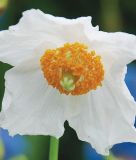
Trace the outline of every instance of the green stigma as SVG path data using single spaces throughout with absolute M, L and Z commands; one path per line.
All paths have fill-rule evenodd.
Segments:
M 68 74 L 64 74 L 62 80 L 60 81 L 60 85 L 67 91 L 71 91 L 75 89 L 74 75 L 73 77 L 72 75 L 67 73 Z
M 71 59 L 71 52 L 69 50 L 66 54 L 66 59 L 69 60 Z

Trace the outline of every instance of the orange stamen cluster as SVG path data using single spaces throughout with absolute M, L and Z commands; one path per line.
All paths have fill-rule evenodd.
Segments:
M 65 46 L 55 49 L 50 49 L 45 52 L 40 61 L 41 63 L 42 70 L 44 74 L 44 76 L 48 82 L 48 84 L 53 86 L 53 87 L 58 89 L 61 93 L 67 94 L 78 95 L 84 94 L 90 91 L 91 90 L 95 90 L 97 87 L 102 85 L 101 83 L 104 78 L 104 71 L 103 66 L 101 62 L 101 57 L 96 55 L 95 51 L 88 52 L 86 46 L 80 43 L 76 43 L 70 44 L 71 43 L 67 43 L 63 45 Z

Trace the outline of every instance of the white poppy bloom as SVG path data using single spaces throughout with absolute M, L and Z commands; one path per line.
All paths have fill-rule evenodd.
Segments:
M 136 142 L 136 132 L 134 125 L 136 110 L 136 105 L 124 81 L 126 70 L 126 65 L 136 59 L 136 37 L 133 35 L 119 32 L 115 33 L 108 33 L 100 31 L 98 27 L 91 26 L 91 17 L 83 17 L 71 20 L 65 18 L 55 17 L 44 13 L 39 10 L 32 9 L 23 13 L 23 16 L 18 24 L 9 28 L 9 30 L 0 32 L 0 60 L 15 67 L 6 72 L 5 79 L 5 91 L 0 119 L 1 127 L 7 129 L 11 135 L 19 134 L 22 135 L 51 135 L 58 138 L 62 136 L 64 132 L 64 122 L 67 120 L 69 124 L 76 132 L 80 140 L 88 142 L 95 148 L 98 153 L 105 155 L 109 153 L 109 150 L 114 144 L 124 142 Z

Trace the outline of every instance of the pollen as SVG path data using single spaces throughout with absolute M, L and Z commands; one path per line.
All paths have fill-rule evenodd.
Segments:
M 85 94 L 90 91 L 92 90 L 96 90 L 98 87 L 102 86 L 102 82 L 104 78 L 104 69 L 103 65 L 101 61 L 101 56 L 97 55 L 95 51 L 88 51 L 88 47 L 83 44 L 77 42 L 75 43 L 67 43 L 63 46 L 59 48 L 46 50 L 40 60 L 41 66 L 44 76 L 48 83 L 50 85 L 57 89 L 62 93 L 68 95 L 68 94 L 75 95 L 80 95 Z

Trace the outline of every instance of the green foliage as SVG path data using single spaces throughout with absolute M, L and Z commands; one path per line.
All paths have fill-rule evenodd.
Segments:
M 25 136 L 28 141 L 30 145 L 27 155 L 29 158 L 29 160 L 48 160 L 49 152 L 49 136 Z
M 119 0 L 101 0 L 101 8 L 102 12 L 101 16 L 101 20 L 103 28 L 107 30 L 108 31 L 114 31 L 121 30 L 122 26 L 122 21 L 121 12 L 119 6 Z

